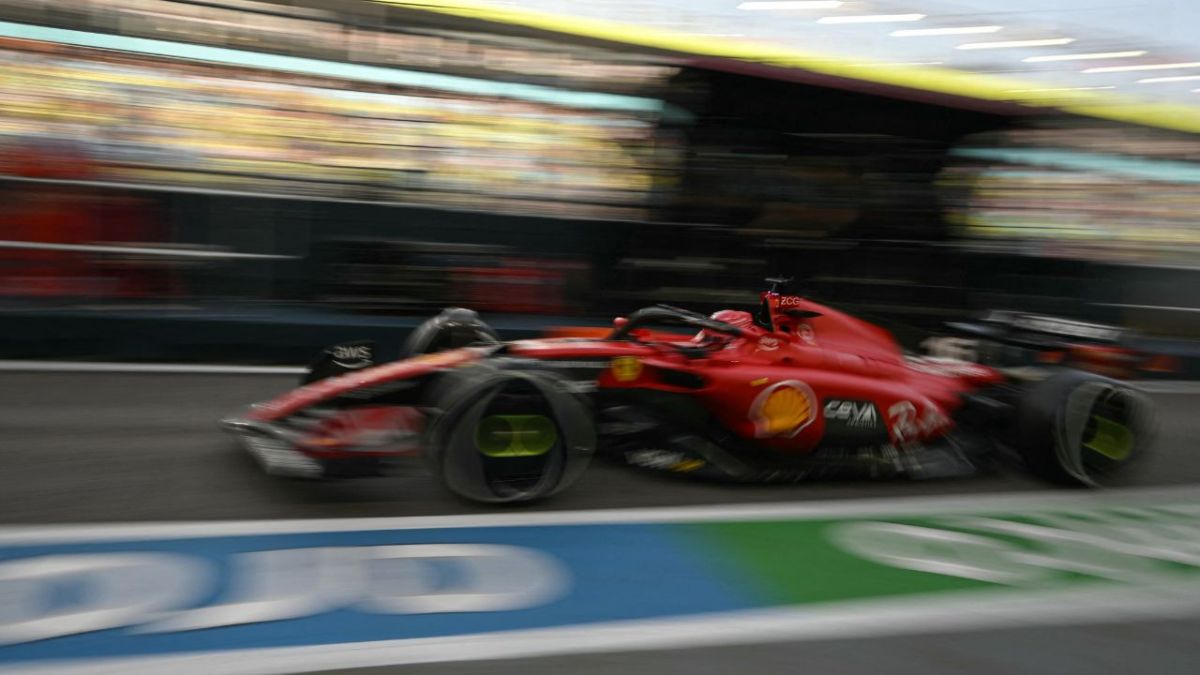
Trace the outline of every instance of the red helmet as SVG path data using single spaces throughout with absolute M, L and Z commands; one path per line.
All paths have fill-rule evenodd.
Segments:
M 753 317 L 751 313 L 739 310 L 721 310 L 712 314 L 710 318 L 744 329 L 751 327 L 754 323 Z M 694 341 L 701 344 L 721 344 L 729 342 L 732 338 L 729 334 L 703 329 L 695 336 Z

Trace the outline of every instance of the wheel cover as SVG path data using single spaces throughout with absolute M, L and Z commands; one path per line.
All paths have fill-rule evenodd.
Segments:
M 1104 417 L 1099 414 L 1093 413 L 1087 423 L 1087 428 L 1091 429 L 1091 433 L 1085 432 L 1083 447 L 1111 460 L 1118 461 L 1126 460 L 1132 455 L 1134 446 L 1134 436 L 1128 425 Z
M 1144 448 L 1150 404 L 1143 394 L 1132 389 L 1101 381 L 1084 382 L 1070 393 L 1058 416 L 1056 447 L 1056 455 L 1061 466 L 1072 478 L 1086 485 L 1096 485 L 1099 478 L 1136 458 Z
M 484 417 L 477 426 L 475 437 L 476 448 L 484 455 L 492 458 L 511 457 L 526 457 L 543 455 L 550 450 L 559 437 L 553 422 L 544 415 L 533 415 L 497 414 Z

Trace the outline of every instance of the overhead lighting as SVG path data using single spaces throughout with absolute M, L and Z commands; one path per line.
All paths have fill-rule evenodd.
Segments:
M 1051 88 L 1020 89 L 1012 90 L 1007 90 L 1007 93 L 1048 93 L 1053 92 L 1076 91 L 1105 90 L 1115 89 L 1115 86 L 1093 86 L 1091 87 L 1073 87 Z
M 1082 71 L 1084 73 L 1130 72 L 1128 71 L 1159 70 L 1185 68 L 1195 68 L 1200 67 L 1200 62 L 1185 62 L 1181 63 L 1154 64 L 1125 66 L 1114 66 L 1089 68 Z
M 1149 83 L 1170 82 L 1185 81 L 1200 80 L 1200 75 L 1194 75 L 1192 76 L 1174 76 L 1149 78 L 1141 79 L 1137 81 L 1140 84 Z
M 889 34 L 894 37 L 914 37 L 929 36 L 975 34 L 993 33 L 1002 30 L 1003 27 L 998 25 L 984 25 L 980 26 L 974 26 L 918 29 L 906 29 L 894 31 Z
M 927 16 L 923 14 L 890 14 L 888 15 L 858 15 L 836 16 L 824 17 L 817 20 L 818 23 L 825 24 L 881 23 L 900 22 L 909 22 L 920 21 Z
M 955 49 L 962 50 L 993 49 L 1051 46 L 1064 45 L 1074 42 L 1075 38 L 1049 38 L 1043 39 L 999 41 L 960 44 Z
M 841 0 L 766 0 L 743 2 L 738 5 L 737 9 L 745 11 L 799 10 L 810 9 L 835 9 L 840 7 L 845 3 Z
M 1127 51 L 1077 54 L 1066 54 L 1039 56 L 1034 56 L 1023 59 L 1024 62 L 1052 62 L 1082 60 L 1128 58 L 1142 56 L 1148 52 L 1142 50 Z

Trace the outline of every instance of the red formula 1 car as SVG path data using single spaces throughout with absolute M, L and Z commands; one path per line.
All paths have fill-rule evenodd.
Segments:
M 772 286 L 757 313 L 728 310 L 708 316 L 664 305 L 645 308 L 618 320 L 603 339 L 553 339 L 504 342 L 470 310 L 450 308 L 410 335 L 402 360 L 376 365 L 369 341 L 328 347 L 311 367 L 301 387 L 224 421 L 268 472 L 291 476 L 333 477 L 375 474 L 402 460 L 422 457 L 448 489 L 466 498 L 489 502 L 529 501 L 560 491 L 576 480 L 597 452 L 643 468 L 737 482 L 786 482 L 818 477 L 937 477 L 967 475 L 998 459 L 1011 459 L 1046 479 L 1094 486 L 1143 455 L 1150 439 L 1152 410 L 1147 398 L 1120 382 L 1077 370 L 1021 368 L 1018 375 L 971 362 L 906 355 L 885 330 Z M 691 328 L 692 336 L 662 330 L 672 326 Z

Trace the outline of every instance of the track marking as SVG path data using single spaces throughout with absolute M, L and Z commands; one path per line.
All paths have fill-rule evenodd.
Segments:
M 67 373 L 135 373 L 158 374 L 200 374 L 245 375 L 296 375 L 306 373 L 306 368 L 298 366 L 252 366 L 197 364 L 176 364 L 160 363 L 146 364 L 111 362 L 32 361 L 14 360 L 0 360 L 0 372 L 44 372 Z
M 475 514 L 437 516 L 330 519 L 132 523 L 85 525 L 17 525 L 0 527 L 0 545 L 46 544 L 119 540 L 138 540 L 330 532 L 604 524 L 727 522 L 762 520 L 800 520 L 839 517 L 889 517 L 930 514 L 973 513 L 1016 508 L 1026 512 L 1041 508 L 1134 506 L 1165 501 L 1200 501 L 1200 484 L 1172 487 L 1124 489 L 1085 492 L 1039 491 L 983 495 L 882 498 L 810 502 L 774 502 L 730 505 Z
M 61 251 L 89 252 L 94 253 L 145 255 L 168 257 L 245 260 L 287 260 L 298 259 L 298 256 L 186 249 L 159 247 L 144 247 L 66 244 L 26 241 L 0 240 L 0 248 Z
M 1200 584 L 1173 584 L 1161 586 L 1014 592 L 1009 590 L 963 594 L 953 598 L 905 598 L 898 600 L 845 602 L 829 607 L 752 610 L 692 617 L 600 623 L 591 625 L 485 633 L 470 635 L 246 650 L 218 653 L 191 653 L 168 656 L 128 657 L 80 662 L 60 661 L 9 670 L 24 675 L 81 675 L 94 673 L 200 675 L 217 672 L 227 675 L 267 675 L 339 669 L 646 650 L 693 648 L 788 641 L 858 638 L 1044 625 L 1083 624 L 1192 617 L 1200 613 Z
M 1200 394 L 1200 381 L 1145 380 L 1131 382 L 1136 388 L 1147 393 L 1166 394 Z
M 670 649 L 807 640 L 821 640 L 993 629 L 1016 626 L 1102 623 L 1200 616 L 1200 581 L 1177 579 L 1113 585 L 1105 583 L 1066 587 L 1007 588 L 903 596 L 830 602 L 649 619 L 628 619 L 585 624 L 429 637 L 295 646 L 32 662 L 10 666 L 11 672 L 31 675 L 104 673 L 197 675 L 218 672 L 234 675 L 261 675 L 353 668 L 577 654 Z M 988 514 L 993 511 L 1033 514 L 1041 509 L 1099 509 L 1176 504 L 1191 513 L 1200 502 L 1200 484 L 1170 488 L 1138 489 L 1083 493 L 1043 492 L 804 503 L 767 503 L 746 505 L 442 516 L 438 517 L 234 522 L 162 523 L 0 528 L 0 546 L 251 535 L 512 526 L 712 522 L 823 519 L 835 516 L 895 518 L 910 515 Z
M 143 374 L 217 374 L 240 375 L 299 375 L 308 371 L 304 366 L 252 366 L 205 364 L 94 362 L 23 360 L 0 360 L 0 372 L 116 373 Z M 1171 394 L 1200 394 L 1200 381 L 1150 380 L 1133 380 L 1129 384 L 1148 393 Z

